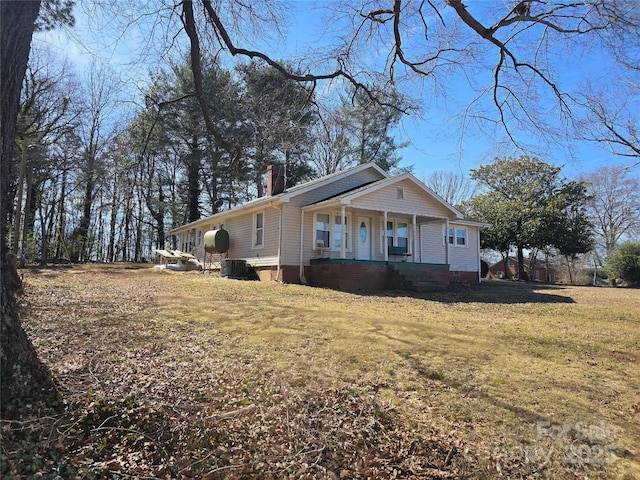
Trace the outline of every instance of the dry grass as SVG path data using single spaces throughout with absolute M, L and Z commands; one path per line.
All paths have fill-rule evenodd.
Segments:
M 84 440 L 109 429 L 128 429 L 133 436 L 145 422 L 165 422 L 127 450 L 115 436 L 107 437 L 104 456 L 95 447 L 81 455 L 83 449 L 74 439 L 58 441 L 69 459 L 65 467 L 81 475 L 144 475 L 163 477 L 365 478 L 370 476 L 408 478 L 620 478 L 640 478 L 640 294 L 639 290 L 545 286 L 495 282 L 428 295 L 349 293 L 301 286 L 232 281 L 196 274 L 119 267 L 26 270 L 23 321 L 44 362 L 51 368 L 66 396 L 67 416 L 57 417 L 56 432 L 84 431 Z M 153 444 L 153 452 L 139 461 L 130 453 L 145 442 Z M 108 417 L 126 410 L 131 424 L 114 424 Z M 110 405 L 90 423 L 86 414 L 96 411 L 95 401 Z M 208 443 L 195 445 L 193 437 L 207 431 Z M 21 471 L 14 460 L 4 474 Z

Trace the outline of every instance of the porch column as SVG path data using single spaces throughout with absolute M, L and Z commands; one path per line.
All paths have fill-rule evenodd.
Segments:
M 343 205 L 341 209 L 341 233 L 340 254 L 340 258 L 345 260 L 346 256 L 346 239 L 347 231 L 346 233 L 347 228 L 346 217 L 346 206 Z
M 383 232 L 383 247 L 384 261 L 388 261 L 388 250 L 387 229 L 387 211 L 383 211 L 383 224 L 382 228 Z
M 450 254 L 449 233 L 449 220 L 450 219 L 446 218 L 445 223 L 445 235 L 444 239 L 445 241 L 445 263 L 448 264 L 450 263 L 449 258 L 450 258 Z
M 413 263 L 417 263 L 417 218 L 415 214 L 414 213 L 412 220 L 413 241 L 412 244 L 412 252 Z

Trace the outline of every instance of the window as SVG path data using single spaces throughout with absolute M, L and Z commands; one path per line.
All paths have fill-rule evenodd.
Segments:
M 398 187 L 397 190 L 397 199 L 403 199 L 404 197 L 404 189 L 402 187 Z
M 396 231 L 397 243 L 397 247 L 404 247 L 408 253 L 409 249 L 409 241 L 408 243 L 409 235 L 409 231 L 408 224 L 404 222 L 398 222 Z
M 345 217 L 341 223 L 341 215 L 334 216 L 334 224 L 333 247 L 334 250 L 340 250 L 341 248 L 342 235 L 344 231 L 345 241 L 345 245 L 348 250 L 349 244 L 348 232 L 347 223 L 347 217 Z
M 199 246 L 202 244 L 202 230 L 198 230 L 197 233 L 197 241 L 196 245 Z
M 263 247 L 264 233 L 264 214 L 265 213 L 261 212 L 254 215 L 254 241 L 253 248 L 259 248 Z
M 460 227 L 449 227 L 448 232 L 444 233 L 444 242 L 448 241 L 449 245 L 456 246 L 467 246 L 467 229 Z M 446 228 L 442 231 L 446 232 Z
M 394 222 L 392 221 L 387 221 L 386 231 L 387 237 L 387 245 L 390 246 L 394 246 Z
M 330 248 L 330 218 L 329 214 L 324 214 L 318 213 L 316 216 L 316 246 L 320 246 L 320 240 L 324 248 Z
M 448 239 L 449 244 L 455 244 L 454 229 L 455 228 L 451 227 L 448 229 L 448 234 L 445 234 L 445 243 Z
M 409 224 L 405 222 L 390 220 L 386 223 L 387 246 L 391 247 L 395 246 L 400 247 L 404 247 L 408 252 L 410 251 L 409 232 Z
M 323 213 L 317 213 L 315 216 L 315 246 L 318 247 L 321 245 L 325 248 L 329 248 L 334 251 L 340 251 L 341 247 L 342 236 L 344 235 L 346 251 L 350 251 L 351 248 L 349 235 L 350 225 L 350 221 L 349 216 L 345 216 L 343 222 L 341 222 L 341 215 L 334 215 Z

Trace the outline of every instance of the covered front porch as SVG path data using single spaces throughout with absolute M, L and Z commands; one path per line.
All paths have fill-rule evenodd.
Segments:
M 444 241 L 444 233 L 450 229 L 448 217 L 415 214 L 390 210 L 378 210 L 348 207 L 344 205 L 328 207 L 325 205 L 314 205 L 303 209 L 302 215 L 301 242 L 301 263 L 311 264 L 315 260 L 349 260 L 398 263 L 433 264 L 436 256 L 436 263 L 449 264 L 449 243 Z M 420 230 L 427 225 L 434 231 L 443 232 L 435 239 L 425 239 Z M 435 249 L 439 254 L 434 256 Z

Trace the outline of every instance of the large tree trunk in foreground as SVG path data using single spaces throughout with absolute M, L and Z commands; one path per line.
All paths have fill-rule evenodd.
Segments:
M 6 239 L 6 228 L 13 199 L 11 192 L 13 157 L 16 128 L 16 122 L 22 83 L 28 59 L 32 34 L 40 6 L 40 1 L 4 1 L 0 2 L 0 32 L 1 60 L 0 77 L 2 84 L 0 110 L 1 114 L 0 205 L 0 290 L 1 299 L 0 310 L 1 315 L 0 324 L 0 366 L 1 417 L 6 418 L 18 414 L 20 408 L 33 400 L 33 395 L 44 387 L 48 389 L 52 386 L 51 378 L 45 368 L 39 362 L 34 348 L 22 327 L 15 298 L 16 277 L 15 270 L 10 267 L 10 259 Z

